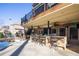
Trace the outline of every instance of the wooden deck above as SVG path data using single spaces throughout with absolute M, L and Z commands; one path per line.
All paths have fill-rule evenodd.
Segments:
M 24 25 L 25 27 L 38 26 L 47 26 L 47 22 L 50 21 L 50 24 L 53 25 L 53 23 L 57 23 L 62 25 L 63 24 L 74 22 L 78 22 L 79 20 L 78 21 L 79 17 L 78 14 L 79 16 L 79 4 L 60 4 L 59 7 L 57 6 L 54 7 L 49 9 L 49 10 L 46 11 L 40 14 L 34 18 L 33 18 L 28 22 Z

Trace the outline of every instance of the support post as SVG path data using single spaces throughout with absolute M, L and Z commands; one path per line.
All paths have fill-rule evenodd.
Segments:
M 46 46 L 50 47 L 48 46 L 50 46 L 49 39 L 50 41 L 49 36 L 49 30 L 50 32 L 49 27 L 49 20 L 48 22 L 48 36 L 46 36 Z
M 49 20 L 48 22 L 48 36 L 49 34 Z
M 67 46 L 69 44 L 70 38 L 70 27 L 68 26 L 66 26 L 66 32 L 65 30 L 66 34 L 65 34 L 67 38 Z

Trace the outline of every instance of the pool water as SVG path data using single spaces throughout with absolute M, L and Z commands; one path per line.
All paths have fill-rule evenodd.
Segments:
M 0 42 L 0 51 L 8 47 L 9 46 L 9 42 L 5 41 L 1 41 L 3 42 Z

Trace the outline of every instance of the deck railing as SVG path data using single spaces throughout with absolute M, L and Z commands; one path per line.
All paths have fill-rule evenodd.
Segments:
M 24 16 L 24 19 L 25 19 L 24 22 L 27 20 L 29 21 L 29 20 L 33 20 L 40 17 L 45 15 L 45 14 L 47 14 L 56 10 L 57 10 L 69 4 L 64 4 L 64 3 L 59 4 L 57 3 L 51 6 L 51 7 L 44 11 L 43 8 L 44 5 L 42 5 L 42 7 L 40 8 L 40 11 L 38 7 L 37 11 L 35 11 L 35 13 L 33 12 L 33 10 L 31 10 L 29 13 Z M 36 14 L 35 14 L 36 13 Z
M 29 20 L 33 17 L 33 13 L 32 10 L 27 14 L 26 15 L 27 20 Z
M 37 43 L 43 44 L 49 47 L 54 46 L 63 48 L 65 51 L 67 44 L 67 37 L 63 36 L 48 36 L 40 35 L 42 36 L 38 35 L 32 35 L 31 37 L 30 35 L 30 39 L 34 42 L 38 42 Z
M 32 9 L 30 12 L 26 14 L 22 19 L 21 17 L 21 24 L 24 23 L 28 22 L 33 16 L 33 14 Z

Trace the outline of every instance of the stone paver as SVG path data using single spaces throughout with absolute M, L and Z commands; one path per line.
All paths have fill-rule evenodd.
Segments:
M 29 42 L 24 48 L 22 51 L 19 56 L 53 56 L 51 55 L 55 56 L 62 55 L 60 54 L 56 51 L 53 49 L 51 49 L 45 46 L 43 46 L 39 44 L 33 42 Z M 55 53 L 55 54 L 54 55 L 54 53 Z
M 30 41 L 24 48 L 20 54 L 18 55 L 21 56 L 79 56 L 79 54 L 75 52 L 68 49 L 64 50 L 56 47 L 49 48 L 45 46 L 43 46 L 41 45 Z

